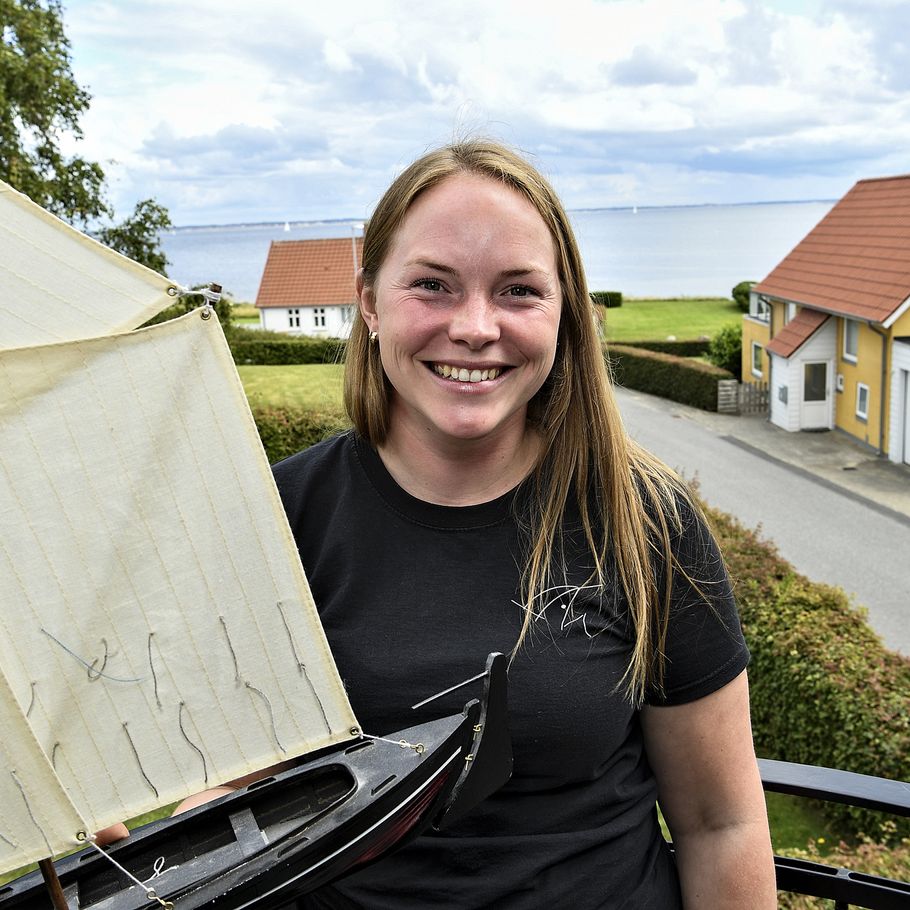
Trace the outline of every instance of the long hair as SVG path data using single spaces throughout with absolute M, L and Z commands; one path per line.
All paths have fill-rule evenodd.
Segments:
M 562 299 L 555 363 L 547 380 L 528 405 L 528 417 L 542 437 L 541 454 L 528 480 L 528 512 L 520 516 L 528 534 L 522 582 L 524 620 L 516 648 L 520 647 L 530 628 L 535 600 L 546 590 L 557 563 L 562 517 L 574 485 L 586 542 L 594 563 L 590 581 L 603 585 L 610 555 L 634 625 L 634 646 L 623 681 L 630 701 L 640 706 L 649 688 L 661 689 L 673 566 L 671 535 L 679 530 L 678 497 L 689 497 L 682 483 L 673 473 L 626 436 L 612 388 L 578 246 L 562 203 L 544 177 L 518 154 L 494 141 L 476 139 L 445 146 L 418 159 L 397 177 L 375 208 L 365 231 L 362 264 L 364 285 L 371 286 L 411 205 L 424 192 L 452 176 L 463 173 L 488 177 L 518 192 L 533 205 L 547 225 L 554 242 Z M 346 349 L 344 403 L 355 429 L 376 448 L 384 442 L 389 426 L 391 387 L 382 369 L 377 345 L 370 345 L 365 322 L 356 320 Z M 663 566 L 663 585 L 655 574 L 655 565 Z

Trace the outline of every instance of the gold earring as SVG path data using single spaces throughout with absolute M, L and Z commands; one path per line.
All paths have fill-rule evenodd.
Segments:
M 376 346 L 378 339 L 378 333 L 372 330 L 369 334 L 369 342 L 371 346 Z

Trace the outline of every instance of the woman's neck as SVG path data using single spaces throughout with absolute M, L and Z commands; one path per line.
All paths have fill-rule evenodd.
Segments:
M 493 500 L 513 489 L 531 472 L 537 459 L 541 441 L 539 435 L 532 428 L 525 428 L 520 435 L 495 439 L 460 440 L 428 444 L 426 439 L 415 439 L 404 428 L 390 433 L 378 452 L 386 468 L 399 486 L 418 499 L 439 505 L 462 506 L 473 505 Z

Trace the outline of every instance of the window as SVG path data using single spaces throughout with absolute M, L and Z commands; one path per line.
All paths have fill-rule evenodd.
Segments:
M 868 416 L 869 390 L 868 386 L 862 383 L 857 383 L 856 416 L 863 420 L 867 420 Z
M 787 303 L 786 305 L 785 322 L 788 323 L 796 316 L 797 312 L 797 308 L 796 304 L 792 303 Z
M 761 378 L 763 375 L 763 346 L 756 342 L 752 342 L 751 347 L 751 371 L 753 376 Z
M 325 307 L 314 308 L 314 327 L 325 327 L 326 324 Z
M 290 328 L 300 327 L 300 312 L 299 308 L 293 308 L 288 310 L 289 324 L 288 322 Z
M 765 322 L 770 322 L 771 314 L 771 308 L 767 298 L 753 294 L 750 299 L 750 315 L 759 320 Z
M 845 319 L 844 324 L 844 340 L 843 355 L 844 359 L 854 363 L 857 363 L 858 347 L 859 323 L 850 319 Z

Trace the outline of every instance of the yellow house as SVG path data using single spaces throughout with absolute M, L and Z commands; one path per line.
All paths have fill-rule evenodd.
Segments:
M 789 431 L 839 429 L 865 443 L 894 462 L 910 464 L 910 176 L 860 180 L 750 294 L 750 310 L 743 324 L 743 377 L 746 382 L 767 382 L 769 390 L 771 422 Z

